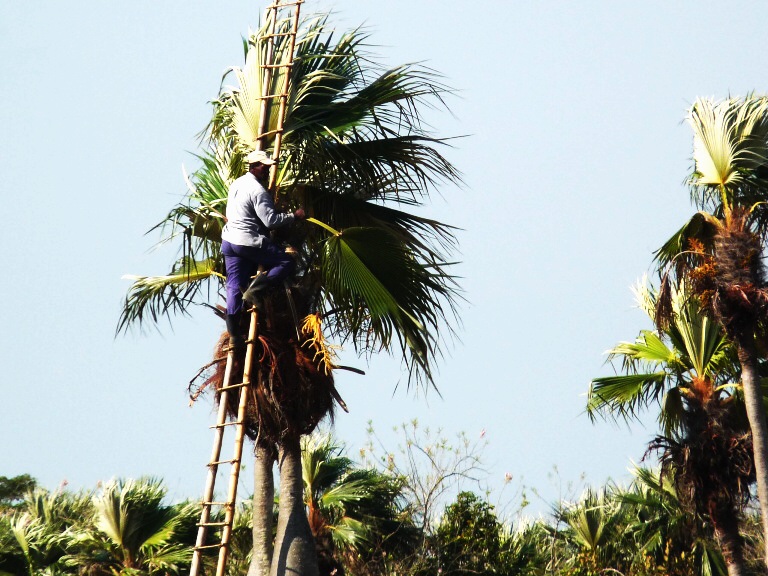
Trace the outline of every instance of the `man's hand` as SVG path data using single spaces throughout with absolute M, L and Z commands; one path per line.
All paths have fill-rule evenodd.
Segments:
M 294 213 L 294 215 L 295 219 L 300 220 L 304 220 L 306 217 L 305 212 L 302 208 L 298 208 Z

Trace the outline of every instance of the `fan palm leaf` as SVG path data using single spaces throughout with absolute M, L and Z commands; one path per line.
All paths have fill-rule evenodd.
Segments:
M 316 538 L 320 540 L 328 536 L 334 549 L 344 551 L 353 549 L 363 553 L 374 539 L 390 538 L 397 532 L 402 539 L 407 532 L 398 502 L 401 493 L 400 484 L 396 479 L 374 470 L 355 468 L 353 462 L 343 454 L 342 448 L 328 435 L 313 435 L 302 440 L 302 460 L 305 497 Z
M 663 481 L 659 471 L 646 468 L 635 467 L 632 471 L 634 480 L 630 489 L 619 491 L 615 497 L 627 506 L 631 513 L 631 521 L 627 527 L 627 532 L 635 546 L 637 558 L 642 566 L 642 556 L 656 557 L 661 563 L 675 562 L 684 554 L 692 559 L 698 574 L 702 576 L 725 576 L 727 572 L 722 555 L 710 539 L 702 536 L 697 528 L 700 523 L 680 502 L 673 482 Z
M 418 262 L 403 244 L 385 230 L 359 227 L 332 234 L 326 241 L 322 266 L 324 292 L 331 308 L 337 310 L 334 329 L 352 334 L 365 334 L 367 341 L 354 340 L 355 345 L 390 350 L 397 341 L 409 371 L 423 374 L 431 383 L 432 377 L 430 358 L 434 357 L 439 345 L 434 335 L 439 326 L 439 316 L 449 295 L 450 285 L 446 283 L 447 277 L 441 269 Z
M 768 98 L 751 96 L 745 99 L 731 98 L 720 101 L 699 98 L 689 110 L 688 121 L 693 131 L 693 154 L 695 169 L 690 182 L 697 188 L 715 190 L 720 196 L 719 200 L 728 212 L 735 202 L 734 194 L 739 187 L 751 179 L 762 179 L 755 170 L 768 165 Z
M 127 275 L 123 278 L 134 281 L 126 297 L 126 302 L 118 326 L 118 332 L 133 322 L 142 323 L 148 315 L 154 323 L 163 315 L 169 317 L 175 313 L 187 313 L 188 304 L 203 291 L 210 280 L 220 281 L 221 277 L 220 269 L 221 263 L 211 259 L 196 261 L 189 258 L 182 258 L 175 266 L 170 274 L 162 276 L 139 276 Z
M 634 342 L 623 342 L 609 351 L 609 361 L 620 360 L 623 374 L 594 378 L 591 382 L 586 411 L 592 419 L 599 414 L 609 418 L 627 421 L 636 418 L 653 403 L 661 407 L 658 418 L 664 432 L 670 434 L 679 429 L 684 409 L 682 398 L 704 378 L 709 383 L 707 393 L 720 394 L 736 374 L 733 348 L 719 325 L 704 316 L 696 300 L 690 296 L 684 285 L 672 294 L 671 302 L 674 312 L 673 321 L 665 330 L 663 339 L 651 331 L 643 330 Z M 654 311 L 656 296 L 644 282 L 636 290 L 637 298 L 642 308 L 652 317 Z

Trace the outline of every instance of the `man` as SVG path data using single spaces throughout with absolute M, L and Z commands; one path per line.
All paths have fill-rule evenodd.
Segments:
M 243 306 L 243 299 L 252 302 L 259 291 L 279 284 L 294 271 L 295 263 L 292 257 L 271 241 L 268 235 L 270 229 L 276 229 L 306 217 L 302 208 L 292 213 L 276 212 L 271 195 L 267 189 L 270 167 L 276 163 L 263 151 L 253 151 L 247 157 L 249 168 L 247 173 L 234 181 L 229 189 L 226 213 L 227 222 L 222 231 L 222 250 L 225 260 L 226 276 L 226 298 L 227 310 L 226 323 L 232 345 L 242 345 L 243 341 L 238 325 L 238 318 Z M 260 264 L 267 269 L 267 274 L 260 274 L 250 283 Z

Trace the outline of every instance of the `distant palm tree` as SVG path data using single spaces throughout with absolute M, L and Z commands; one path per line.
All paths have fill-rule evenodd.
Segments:
M 622 374 L 594 378 L 590 384 L 587 403 L 587 413 L 592 418 L 599 416 L 626 421 L 634 419 L 654 405 L 659 407 L 658 421 L 664 434 L 673 434 L 681 430 L 685 408 L 684 400 L 697 397 L 704 401 L 713 397 L 727 399 L 738 381 L 738 369 L 733 348 L 718 325 L 702 314 L 701 307 L 683 285 L 678 289 L 671 289 L 670 305 L 673 311 L 672 321 L 666 325 L 661 334 L 648 330 L 642 330 L 634 342 L 622 342 L 609 351 L 608 361 L 619 361 Z M 638 305 L 653 319 L 657 305 L 657 295 L 643 280 L 635 290 Z
M 22 567 L 31 575 L 37 575 L 48 570 L 57 571 L 63 569 L 66 555 L 72 543 L 72 535 L 81 526 L 92 510 L 90 495 L 85 493 L 75 494 L 59 490 L 51 492 L 38 487 L 27 493 L 23 500 L 16 505 L 8 514 L 0 518 L 0 574 L 20 574 Z
M 416 544 L 417 531 L 411 522 L 410 513 L 404 502 L 401 481 L 393 476 L 371 469 L 357 468 L 330 436 L 312 435 L 303 440 L 302 451 L 304 494 L 311 529 L 317 545 L 321 576 L 343 575 L 345 565 L 352 568 L 353 573 L 362 566 L 381 561 L 380 555 L 397 550 L 408 553 Z
M 725 576 L 727 569 L 722 556 L 707 532 L 706 526 L 696 514 L 691 514 L 690 508 L 680 500 L 674 483 L 664 481 L 659 471 L 638 467 L 633 470 L 634 480 L 629 489 L 617 490 L 612 496 L 623 504 L 625 517 L 628 521 L 625 530 L 626 546 L 631 548 L 636 557 L 635 562 L 641 566 L 649 560 L 669 574 L 677 573 L 686 566 L 694 569 L 696 574 L 703 576 Z
M 750 96 L 744 99 L 731 98 L 717 102 L 711 99 L 698 99 L 690 109 L 688 119 L 694 133 L 693 147 L 694 171 L 690 178 L 693 198 L 701 209 L 657 254 L 660 265 L 666 272 L 658 314 L 660 322 L 666 322 L 670 315 L 665 286 L 671 283 L 674 276 L 687 278 L 694 293 L 699 296 L 704 311 L 720 323 L 737 348 L 746 407 L 752 434 L 759 501 L 761 506 L 764 535 L 768 535 L 768 430 L 757 362 L 763 354 L 758 350 L 757 339 L 763 339 L 768 318 L 768 283 L 762 261 L 765 235 L 768 225 L 768 101 L 765 97 Z M 768 537 L 764 556 L 768 563 Z
M 584 575 L 598 574 L 608 568 L 621 572 L 626 571 L 632 560 L 632 555 L 627 555 L 622 548 L 621 535 L 622 523 L 625 519 L 621 503 L 612 497 L 608 490 L 596 491 L 588 489 L 577 503 L 565 506 L 558 514 L 568 524 L 564 536 L 577 552 L 569 561 L 571 568 L 570 573 Z
M 187 524 L 198 516 L 199 512 L 197 505 L 187 504 L 170 506 L 163 503 L 166 491 L 157 479 L 144 478 L 139 480 L 113 481 L 105 485 L 100 493 L 93 497 L 93 517 L 72 536 L 76 544 L 73 552 L 62 560 L 65 565 L 87 571 L 88 575 L 129 574 L 139 573 L 156 574 L 181 574 L 191 561 L 191 542 L 179 542 L 176 532 L 182 525 Z
M 625 374 L 593 379 L 587 407 L 590 414 L 600 412 L 612 417 L 625 418 L 636 415 L 639 409 L 654 401 L 659 402 L 662 432 L 650 445 L 649 450 L 661 450 L 663 469 L 677 486 L 680 499 L 702 515 L 710 519 L 732 576 L 745 573 L 742 538 L 739 533 L 739 513 L 749 498 L 749 486 L 754 480 L 751 439 L 742 403 L 726 391 L 735 389 L 733 382 L 738 376 L 734 350 L 718 324 L 704 316 L 696 299 L 683 288 L 671 294 L 672 317 L 661 338 L 651 331 L 643 331 L 635 343 L 622 343 L 611 351 L 612 357 L 620 357 Z M 656 308 L 655 294 L 643 286 L 638 292 L 643 307 L 651 315 Z
M 411 64 L 384 70 L 375 65 L 365 50 L 366 36 L 359 29 L 336 37 L 323 16 L 306 20 L 298 39 L 292 70 L 276 69 L 266 84 L 258 64 L 273 64 L 287 49 L 287 36 L 278 36 L 278 46 L 270 48 L 266 39 L 271 21 L 246 41 L 245 67 L 231 69 L 235 86 L 224 87 L 214 103 L 213 119 L 203 135 L 207 147 L 201 155 L 202 167 L 188 178 L 189 197 L 169 213 L 160 226 L 167 232 L 163 242 L 177 242 L 181 247 L 180 257 L 166 277 L 133 277 L 118 328 L 189 311 L 193 304 L 207 304 L 224 287 L 220 244 L 228 184 L 245 171 L 245 154 L 258 145 L 267 150 L 274 145 L 274 133 L 258 141 L 259 95 L 279 93 L 286 85 L 289 91 L 281 156 L 274 189 L 282 205 L 292 208 L 305 206 L 313 224 L 296 227 L 285 240 L 294 248 L 299 266 L 289 294 L 267 294 L 261 307 L 254 397 L 249 408 L 249 436 L 260 439 L 257 447 L 254 534 L 270 534 L 263 512 L 271 500 L 271 466 L 277 452 L 281 477 L 281 505 L 272 571 L 281 574 L 295 564 L 312 573 L 307 552 L 313 548 L 303 507 L 299 437 L 312 431 L 339 398 L 333 383 L 334 345 L 348 344 L 364 355 L 386 350 L 404 359 L 408 384 L 434 385 L 433 366 L 454 317 L 458 288 L 448 270 L 455 241 L 451 227 L 401 208 L 421 206 L 438 184 L 458 182 L 457 171 L 437 150 L 445 142 L 430 135 L 421 124 L 421 107 L 441 102 L 447 91 L 433 71 Z M 252 575 L 266 572 L 271 551 L 269 538 L 257 538 Z M 277 126 L 277 106 L 266 107 L 267 131 Z M 277 22 L 278 33 L 287 31 L 288 21 Z

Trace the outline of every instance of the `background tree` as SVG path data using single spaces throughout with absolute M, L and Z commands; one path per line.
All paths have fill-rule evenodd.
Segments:
M 199 516 L 199 508 L 192 504 L 168 505 L 163 502 L 166 490 L 158 479 L 143 478 L 136 480 L 115 480 L 104 485 L 100 493 L 93 496 L 91 518 L 72 535 L 74 543 L 69 554 L 62 560 L 65 565 L 95 575 L 106 574 L 181 574 L 191 561 L 194 532 L 190 530 Z M 179 534 L 186 534 L 186 543 L 178 540 Z
M 11 574 L 36 574 L 49 570 L 57 571 L 62 570 L 74 533 L 91 511 L 90 495 L 86 493 L 68 493 L 62 487 L 52 493 L 39 487 L 26 493 L 23 500 L 16 505 L 12 514 L 4 515 L 0 519 L 0 572 L 6 571 Z
M 0 514 L 18 505 L 24 498 L 27 493 L 33 491 L 37 485 L 37 481 L 33 477 L 28 474 L 23 474 L 11 477 L 0 476 Z
M 768 196 L 768 101 L 765 97 L 750 96 L 723 100 L 698 99 L 689 111 L 688 121 L 694 132 L 693 147 L 694 171 L 690 178 L 692 196 L 700 211 L 671 239 L 657 252 L 658 260 L 664 272 L 663 297 L 675 276 L 689 279 L 693 292 L 698 295 L 705 312 L 720 323 L 737 348 L 746 407 L 752 433 L 759 502 L 761 507 L 764 533 L 768 535 L 768 431 L 758 368 L 759 359 L 763 356 L 755 342 L 763 339 L 768 302 L 768 292 L 762 258 L 768 215 L 765 202 Z M 669 319 L 670 310 L 667 297 L 659 299 L 658 319 L 663 323 Z M 764 557 L 768 562 L 768 538 Z
M 611 351 L 611 358 L 621 358 L 624 374 L 594 379 L 590 387 L 588 410 L 590 414 L 601 413 L 618 418 L 630 418 L 653 402 L 659 402 L 662 433 L 650 444 L 649 449 L 662 451 L 662 469 L 677 486 L 681 501 L 689 506 L 691 513 L 697 513 L 711 520 L 731 575 L 744 574 L 743 542 L 739 533 L 739 515 L 749 498 L 749 486 L 754 480 L 751 439 L 742 401 L 732 394 L 739 375 L 733 348 L 718 324 L 704 316 L 697 301 L 683 286 L 670 294 L 671 316 L 661 337 L 650 331 L 643 331 L 634 343 L 621 343 Z M 655 295 L 643 285 L 638 292 L 640 305 L 652 316 L 657 307 Z

